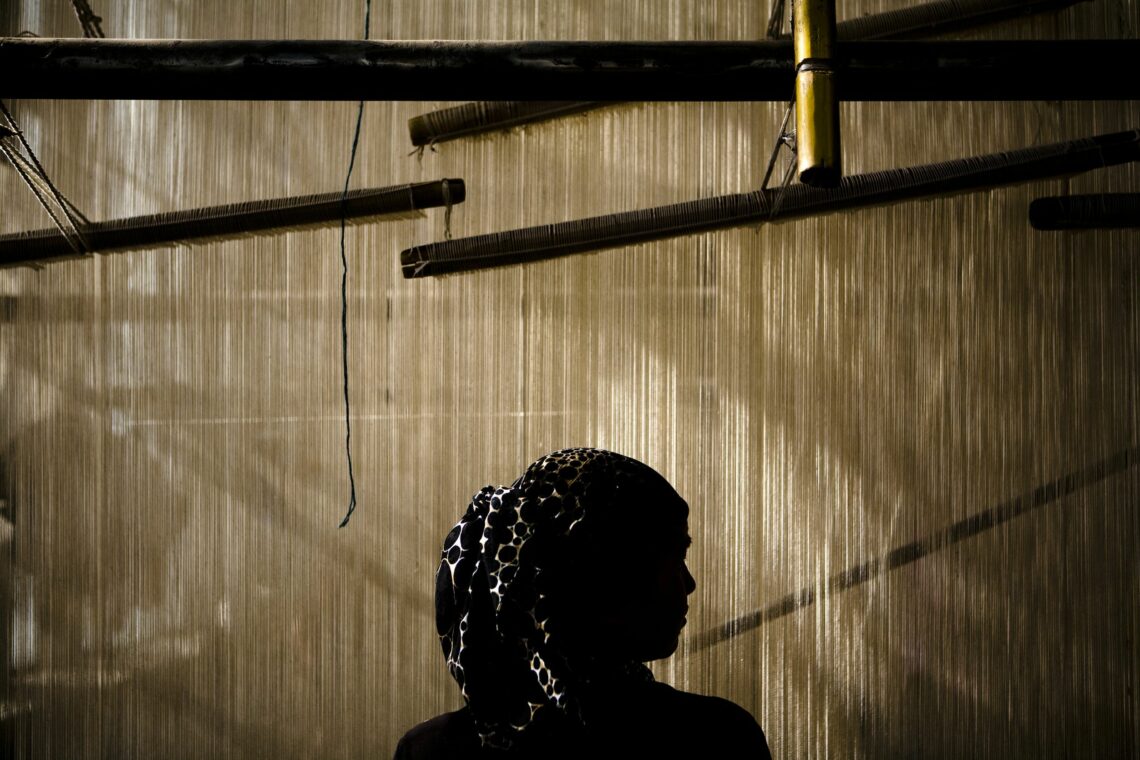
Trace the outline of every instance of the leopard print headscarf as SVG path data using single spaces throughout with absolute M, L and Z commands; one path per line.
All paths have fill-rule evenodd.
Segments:
M 474 497 L 461 520 L 446 537 L 437 576 L 436 599 L 437 628 L 449 668 L 469 706 L 484 747 L 509 749 L 543 711 L 554 709 L 579 725 L 583 724 L 580 693 L 591 678 L 589 665 L 572 660 L 560 645 L 556 611 L 558 600 L 550 595 L 550 566 L 564 556 L 569 537 L 595 510 L 620 509 L 648 488 L 665 489 L 684 505 L 664 478 L 646 465 L 622 455 L 596 448 L 563 449 L 538 459 L 511 487 L 484 486 Z M 652 682 L 652 675 L 642 662 L 624 662 L 622 677 Z

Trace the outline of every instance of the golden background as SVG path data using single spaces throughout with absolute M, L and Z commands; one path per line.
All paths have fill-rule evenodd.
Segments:
M 398 269 L 398 250 L 444 237 L 443 214 L 348 227 L 349 358 L 359 507 L 347 528 L 336 529 L 347 504 L 340 347 L 340 267 L 337 225 L 216 242 L 197 242 L 0 272 L 0 433 L 7 442 L 0 561 L 3 673 L 0 750 L 21 758 L 387 758 L 405 729 L 461 702 L 433 633 L 433 574 L 443 537 L 482 484 L 511 482 L 534 457 L 563 446 L 600 445 L 657 467 L 692 504 L 690 566 L 698 584 L 683 652 L 653 668 L 676 687 L 730 698 L 750 710 L 764 727 L 777 758 L 1135 757 L 1140 747 L 1140 553 L 1140 322 L 1137 232 L 1036 233 L 1027 223 L 1028 202 L 1046 194 L 1140 190 L 1138 168 L 1126 165 L 1065 180 L 724 232 L 479 273 L 407 282 Z M 409 154 L 407 119 L 450 103 L 368 102 L 352 187 L 463 177 L 468 193 L 451 220 L 456 237 L 743 191 L 759 186 L 784 108 L 779 104 L 629 104 Z M 347 170 L 356 103 L 149 102 L 8 101 L 54 181 L 92 220 L 340 189 Z M 374 0 L 373 39 L 761 39 L 768 4 L 740 0 Z M 872 171 L 1140 127 L 1137 103 L 977 103 L 846 103 L 841 110 L 846 173 Z M 360 38 L 364 3 L 96 0 L 107 36 L 139 38 Z M 1059 498 L 1034 500 L 1026 513 L 845 590 L 828 591 L 825 579 L 1128 450 L 1131 462 Z M 1098 2 L 985 28 L 969 38 L 1136 38 L 1140 12 L 1134 2 Z M 80 35 L 69 3 L 7 0 L 0 34 Z M 47 217 L 8 165 L 0 167 L 1 233 L 48 226 Z M 702 649 L 699 634 L 820 584 L 815 601 Z M 906 6 L 906 0 L 840 2 L 839 19 Z

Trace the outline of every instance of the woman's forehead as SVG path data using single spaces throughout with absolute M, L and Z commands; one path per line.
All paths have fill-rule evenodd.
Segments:
M 685 549 L 692 543 L 686 515 L 671 514 L 663 511 L 656 514 L 648 514 L 643 511 L 639 514 L 611 515 L 611 519 L 597 521 L 605 525 L 603 530 L 611 533 L 611 537 L 642 543 L 650 543 L 671 549 L 678 548 Z

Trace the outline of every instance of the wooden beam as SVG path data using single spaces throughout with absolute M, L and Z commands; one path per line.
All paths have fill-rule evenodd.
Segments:
M 40 39 L 7 38 L 0 40 L 0 70 L 5 71 L 3 97 L 35 99 L 274 100 L 528 100 L 787 101 L 792 99 L 794 76 L 792 44 L 788 41 L 726 42 L 449 42 Z M 1140 58 L 1139 40 L 1082 40 L 1078 41 L 851 41 L 836 44 L 840 99 L 858 101 L 1045 100 L 1140 100 L 1140 77 L 1126 75 Z

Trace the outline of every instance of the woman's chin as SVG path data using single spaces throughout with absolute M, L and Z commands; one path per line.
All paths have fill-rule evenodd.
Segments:
M 643 649 L 645 656 L 640 659 L 644 662 L 662 659 L 672 656 L 676 651 L 679 645 L 679 631 L 670 637 L 651 642 L 647 642 Z

